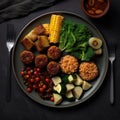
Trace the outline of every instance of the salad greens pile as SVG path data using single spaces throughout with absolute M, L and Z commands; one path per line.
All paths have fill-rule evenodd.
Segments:
M 89 38 L 93 36 L 91 32 L 89 30 L 84 24 L 76 23 L 68 19 L 65 19 L 62 26 L 60 36 L 59 47 L 62 51 L 66 51 L 65 52 L 70 54 L 76 57 L 82 61 L 89 61 L 94 54 L 94 53 L 93 49 L 89 46 L 88 42 Z

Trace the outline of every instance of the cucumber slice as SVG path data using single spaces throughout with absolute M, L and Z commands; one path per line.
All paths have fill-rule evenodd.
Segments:
M 53 76 L 52 80 L 55 86 L 56 85 L 57 85 L 62 82 L 61 78 L 58 76 L 54 77 Z
M 83 90 L 80 86 L 76 86 L 73 90 L 74 97 L 77 99 L 79 99 L 81 96 L 83 92 Z
M 53 93 L 54 103 L 56 105 L 62 102 L 62 96 L 56 93 Z
M 93 86 L 91 84 L 85 81 L 84 81 L 82 85 L 82 89 L 85 90 L 87 90 L 91 88 Z

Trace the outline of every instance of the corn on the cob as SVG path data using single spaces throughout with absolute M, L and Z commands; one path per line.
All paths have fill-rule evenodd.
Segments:
M 55 15 L 54 13 L 51 17 L 50 22 L 50 33 L 49 40 L 50 38 L 50 43 L 58 43 L 59 39 L 60 31 L 62 24 L 62 20 L 63 22 L 64 17 L 60 15 Z

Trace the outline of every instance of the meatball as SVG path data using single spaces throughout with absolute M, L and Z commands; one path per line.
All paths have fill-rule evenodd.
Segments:
M 56 46 L 52 46 L 48 49 L 47 53 L 48 57 L 54 60 L 58 60 L 56 59 L 60 58 L 61 54 L 61 50 L 57 47 Z
M 79 74 L 81 77 L 83 79 L 87 81 L 89 81 L 95 79 L 98 75 L 98 69 L 97 65 L 93 62 L 82 62 L 79 67 Z
M 52 61 L 50 62 L 49 62 L 47 66 L 47 70 L 50 75 L 57 75 L 59 72 L 60 68 L 59 63 L 55 62 L 56 61 Z
M 25 50 L 21 52 L 20 55 L 20 60 L 25 64 L 29 64 L 33 62 L 34 58 L 34 54 L 30 51 Z
M 75 57 L 70 55 L 65 55 L 67 56 L 62 57 L 60 61 L 60 65 L 61 69 L 64 73 L 69 74 L 73 73 L 77 71 L 79 65 L 78 61 Z
M 48 59 L 46 55 L 42 54 L 40 54 L 36 56 L 35 59 L 35 66 L 40 68 L 44 68 L 47 64 L 48 63 Z

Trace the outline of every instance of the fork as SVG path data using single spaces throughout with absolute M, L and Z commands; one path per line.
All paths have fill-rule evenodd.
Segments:
M 110 43 L 109 48 L 109 59 L 111 67 L 110 70 L 111 74 L 110 79 L 110 103 L 113 104 L 114 102 L 114 76 L 113 71 L 114 67 L 113 66 L 115 59 L 115 44 L 114 43 Z
M 6 94 L 6 99 L 8 103 L 11 99 L 11 59 L 12 49 L 14 45 L 15 37 L 14 25 L 12 24 L 7 24 L 7 39 L 6 44 L 8 51 L 8 59 L 7 74 L 7 87 L 6 91 L 7 89 Z

